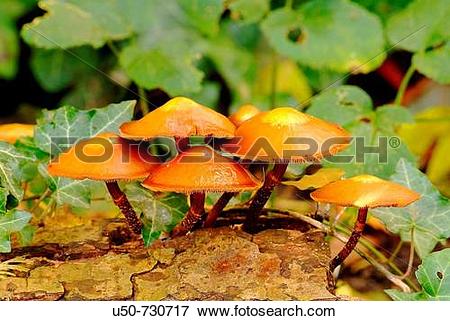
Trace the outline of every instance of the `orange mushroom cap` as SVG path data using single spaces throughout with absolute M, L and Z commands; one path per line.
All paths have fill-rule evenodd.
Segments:
M 238 127 L 239 126 L 244 122 L 253 117 L 261 112 L 256 106 L 249 104 L 245 104 L 240 107 L 236 112 L 232 114 L 229 118 L 232 123 Z
M 12 144 L 16 142 L 19 138 L 24 137 L 30 137 L 34 136 L 34 125 L 29 124 L 13 123 L 9 123 L 11 124 L 6 124 L 0 125 L 0 141 L 4 141 Z
M 206 136 L 229 137 L 234 137 L 235 125 L 226 117 L 205 106 L 199 104 L 187 98 L 181 97 L 176 97 L 167 102 L 167 103 L 151 112 L 139 120 L 124 123 L 120 128 L 121 136 L 129 139 L 144 140 L 162 136 L 173 137 Z
M 235 133 L 237 145 L 227 144 L 223 146 L 224 150 L 235 154 L 245 159 L 266 161 L 273 162 L 302 162 L 310 160 L 319 160 L 328 156 L 333 155 L 347 147 L 351 138 L 348 132 L 336 124 L 330 123 L 307 114 L 300 112 L 293 108 L 287 107 L 280 107 L 267 112 L 262 112 L 243 123 L 237 129 Z M 318 145 L 316 149 L 310 150 L 313 142 Z M 300 138 L 302 141 L 292 141 Z
M 420 194 L 400 184 L 393 182 L 384 180 L 374 176 L 368 175 L 360 175 L 351 178 L 330 183 L 318 189 L 310 194 L 312 199 L 319 202 L 330 203 L 342 206 L 363 208 L 390 207 L 404 207 L 417 200 L 421 197 Z
M 237 192 L 256 189 L 260 187 L 262 183 L 260 182 L 240 164 L 220 155 L 208 146 L 197 146 L 184 151 L 171 161 L 162 165 L 152 172 L 148 178 L 143 182 L 143 186 L 154 191 L 171 191 L 183 193 L 206 192 Z
M 146 177 L 153 170 L 159 166 L 159 160 L 147 153 L 140 153 L 138 145 L 132 144 L 112 133 L 103 133 L 89 139 L 78 142 L 68 150 L 60 154 L 57 159 L 51 162 L 48 166 L 49 173 L 54 176 L 60 176 L 78 179 L 89 179 L 106 181 L 119 180 L 132 180 Z

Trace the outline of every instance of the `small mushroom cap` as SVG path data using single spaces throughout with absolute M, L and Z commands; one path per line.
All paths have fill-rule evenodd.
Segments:
M 256 106 L 250 104 L 246 104 L 241 106 L 238 110 L 229 117 L 230 121 L 236 126 L 238 127 L 239 126 L 244 122 L 253 117 L 261 112 Z
M 275 162 L 303 162 L 313 160 L 319 160 L 325 157 L 333 155 L 347 147 L 351 138 L 348 132 L 336 124 L 330 123 L 307 114 L 300 112 L 293 108 L 287 107 L 280 107 L 267 112 L 261 112 L 245 122 L 237 128 L 235 133 L 237 145 L 228 144 L 222 147 L 227 151 L 233 153 L 245 159 Z
M 369 208 L 384 207 L 404 207 L 417 200 L 421 197 L 420 194 L 400 184 L 393 182 L 384 180 L 374 176 L 368 175 L 360 175 L 347 179 L 333 182 L 318 189 L 310 194 L 312 199 L 319 202 L 329 203 L 347 207 Z
M 143 186 L 151 190 L 158 191 L 170 191 L 188 194 L 196 192 L 237 192 L 256 189 L 261 186 L 261 182 L 259 181 L 240 164 L 220 155 L 208 146 L 197 146 L 189 149 L 180 154 L 170 162 L 163 164 L 151 173 L 149 177 L 143 182 Z
M 162 106 L 149 113 L 140 120 L 123 123 L 120 129 L 121 136 L 127 138 L 137 140 L 148 140 L 157 137 L 180 137 L 199 136 L 234 137 L 235 125 L 226 117 L 205 106 L 199 104 L 187 98 L 181 97 L 177 97 L 172 99 Z
M 112 133 L 104 133 L 96 136 L 79 142 L 66 151 L 60 154 L 57 159 L 51 162 L 48 166 L 48 170 L 51 175 L 66 177 L 77 179 L 89 179 L 105 181 L 122 180 L 130 180 L 144 178 L 153 170 L 159 166 L 159 160 L 148 153 L 146 149 L 139 150 L 139 145 L 132 144 Z
M 13 123 L 9 123 L 11 124 L 6 124 L 0 125 L 0 141 L 4 141 L 12 144 L 16 142 L 19 138 L 24 137 L 33 137 L 34 135 L 34 125 L 29 124 Z

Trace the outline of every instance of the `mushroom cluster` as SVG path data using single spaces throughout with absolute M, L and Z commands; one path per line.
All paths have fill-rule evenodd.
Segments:
M 172 237 L 185 235 L 200 221 L 205 218 L 203 226 L 211 226 L 234 195 L 243 191 L 255 191 L 243 227 L 247 232 L 254 232 L 260 213 L 276 186 L 280 184 L 290 163 L 320 161 L 324 158 L 335 154 L 348 147 L 351 138 L 348 132 L 339 126 L 314 117 L 289 107 L 282 107 L 263 112 L 251 105 L 246 105 L 228 118 L 203 105 L 184 97 L 176 97 L 138 120 L 127 122 L 120 126 L 120 134 L 104 133 L 77 143 L 49 164 L 48 168 L 51 175 L 69 177 L 75 179 L 91 179 L 104 181 L 113 200 L 125 217 L 131 230 L 137 234 L 141 233 L 142 223 L 118 185 L 118 181 L 144 179 L 141 186 L 156 192 L 175 192 L 188 194 L 190 202 L 190 207 L 184 218 L 171 233 Z M 358 207 L 359 212 L 354 231 L 345 247 L 330 264 L 331 272 L 344 260 L 355 246 L 363 230 L 368 208 L 383 206 L 405 206 L 420 197 L 414 192 L 397 184 L 366 175 L 332 183 L 313 192 L 311 196 L 315 201 Z M 155 146 L 154 141 L 163 137 L 176 142 L 176 155 L 170 159 L 153 156 L 148 150 L 148 146 Z M 219 192 L 223 193 L 208 213 L 205 213 L 205 197 L 207 192 Z M 269 168 L 263 180 L 257 179 L 250 169 L 255 163 Z M 204 139 L 198 144 L 190 144 L 193 136 Z

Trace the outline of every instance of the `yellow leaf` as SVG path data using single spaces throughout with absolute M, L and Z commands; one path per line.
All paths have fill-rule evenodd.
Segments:
M 28 137 L 26 136 L 32 137 L 34 133 L 34 125 L 26 124 L 14 123 L 10 123 L 12 124 L 6 124 L 0 125 L 0 141 L 2 141 L 10 143 L 14 143 L 21 137 Z
M 449 160 L 450 146 L 450 134 L 439 138 L 433 150 L 432 158 L 430 160 L 428 164 L 427 170 L 427 174 L 431 182 L 446 196 L 450 196 L 450 164 Z
M 283 182 L 283 184 L 293 186 L 301 190 L 303 190 L 319 188 L 332 182 L 339 180 L 345 174 L 344 170 L 336 168 L 321 168 L 315 173 L 311 175 L 307 175 L 303 176 L 300 180 L 296 181 L 291 181 Z
M 432 107 L 416 115 L 416 123 L 402 125 L 399 129 L 399 134 L 412 152 L 418 156 L 422 156 L 438 138 L 450 132 L 450 106 L 435 106 L 437 107 Z
M 287 59 L 283 59 L 277 63 L 276 70 L 276 79 L 275 84 L 276 92 L 289 94 L 295 98 L 299 102 L 305 101 L 311 97 L 312 91 L 309 85 L 306 77 L 298 66 L 294 61 Z M 270 63 L 264 64 L 258 73 L 257 82 L 255 85 L 256 92 L 262 95 L 270 95 L 273 83 L 272 78 L 274 67 L 272 62 Z

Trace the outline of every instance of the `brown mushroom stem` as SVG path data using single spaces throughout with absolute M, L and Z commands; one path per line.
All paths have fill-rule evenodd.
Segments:
M 190 195 L 190 207 L 186 215 L 183 219 L 173 230 L 170 237 L 175 237 L 182 236 L 188 233 L 193 227 L 201 218 L 203 216 L 204 212 L 205 193 L 201 192 L 195 192 Z
M 176 137 L 175 140 L 176 147 L 178 152 L 182 152 L 187 150 L 189 148 L 190 144 L 190 138 L 188 137 Z
M 249 213 L 247 217 L 243 227 L 245 231 L 251 232 L 255 231 L 257 221 L 261 211 L 264 207 L 271 195 L 274 188 L 280 183 L 282 178 L 288 167 L 288 163 L 277 163 L 271 171 L 267 173 L 263 186 L 258 190 L 251 203 L 249 207 Z
M 218 217 L 222 211 L 233 197 L 237 194 L 233 192 L 226 192 L 221 195 L 221 196 L 217 201 L 209 212 L 205 221 L 204 226 L 205 227 L 211 227 Z
M 120 188 L 116 180 L 111 182 L 106 182 L 107 188 L 115 204 L 119 208 L 126 219 L 128 224 L 132 231 L 136 234 L 141 234 L 142 227 L 142 223 L 131 205 L 128 200 L 127 197 Z
M 362 234 L 365 226 L 367 217 L 368 210 L 367 206 L 362 208 L 359 208 L 357 217 L 352 233 L 344 247 L 331 261 L 329 267 L 331 273 L 333 273 L 336 268 L 343 263 L 343 262 L 350 254 L 355 248 L 358 242 L 358 241 Z

